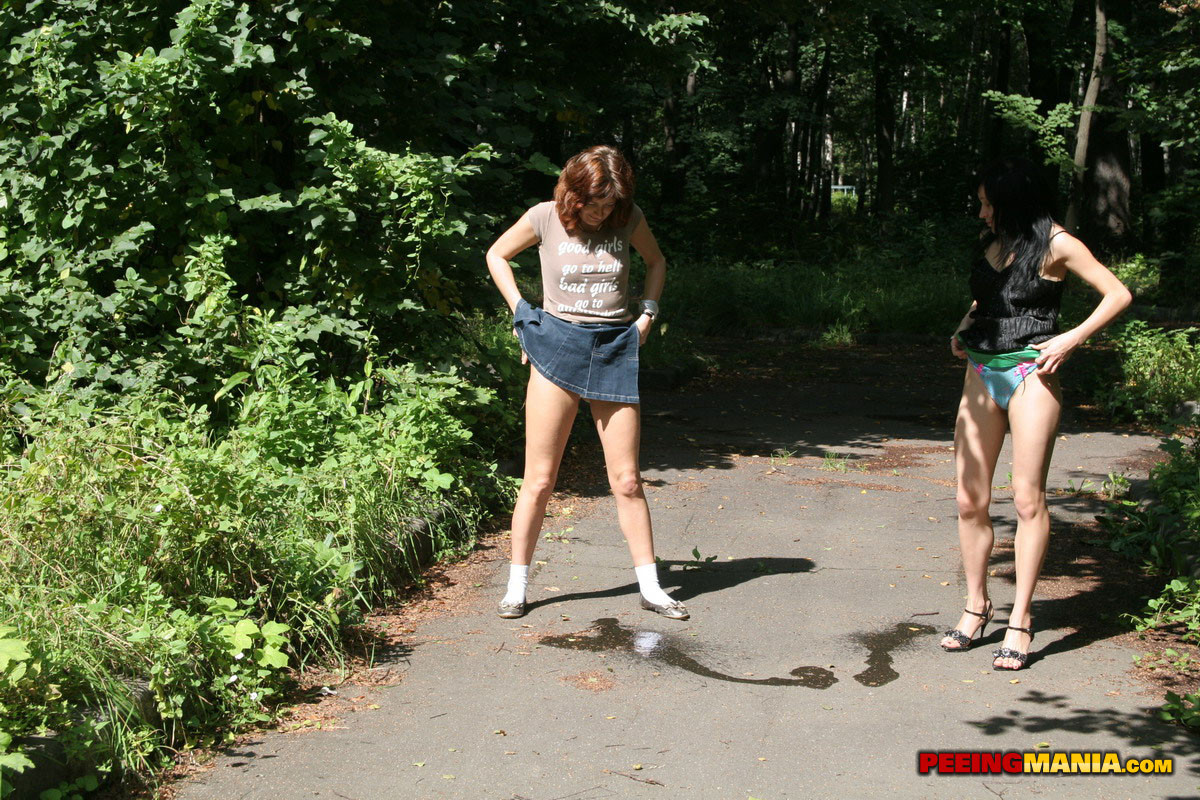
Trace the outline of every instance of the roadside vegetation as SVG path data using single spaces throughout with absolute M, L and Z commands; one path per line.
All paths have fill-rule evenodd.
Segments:
M 1108 369 L 1088 390 L 1115 416 L 1152 426 L 1200 396 L 1196 331 L 1164 319 L 1195 319 L 1199 133 L 1194 2 L 1133 9 L 1110 53 L 1112 96 L 1090 108 L 1072 87 L 1087 83 L 1095 26 L 1065 3 L 1017 2 L 1005 18 L 968 4 L 868 3 L 854 14 L 799 2 L 791 12 L 698 1 L 669 14 L 651 2 L 492 0 L 434 4 L 343 0 L 105 0 L 16 0 L 0 16 L 0 468 L 0 798 L 28 762 L 25 738 L 50 733 L 101 778 L 147 783 L 179 750 L 221 742 L 273 717 L 295 671 L 344 659 L 346 629 L 418 579 L 423 563 L 469 549 L 482 521 L 508 507 L 516 486 L 497 466 L 518 448 L 525 369 L 481 256 L 489 242 L 527 207 L 550 196 L 560 163 L 595 142 L 618 143 L 636 163 L 639 201 L 670 260 L 663 318 L 642 356 L 645 367 L 699 366 L 706 337 L 796 336 L 831 351 L 891 337 L 939 349 L 969 303 L 966 282 L 977 230 L 970 169 L 1000 152 L 1031 152 L 1081 211 L 1081 232 L 1139 293 L 1137 312 L 1098 343 Z M 1179 438 L 1151 482 L 1161 500 L 1124 507 L 1113 547 L 1152 563 L 1170 582 L 1142 623 L 1191 626 L 1200 612 L 1192 549 L 1197 537 L 1196 443 Z M 1094 131 L 1124 131 L 1141 153 L 1121 183 L 1076 185 L 1069 144 L 1094 111 Z M 540 276 L 531 251 L 517 269 L 525 293 L 536 300 Z M 1121 144 L 1099 132 L 1081 173 Z M 1171 700 L 1170 714 L 1193 725 L 1196 695 Z M 998 26 L 1058 31 L 1053 47 Z M 1085 314 L 1091 295 L 1072 288 L 1064 316 Z M 1103 196 L 1115 203 L 1104 216 L 1088 201 Z M 593 54 L 587 70 L 571 61 L 579 51 Z

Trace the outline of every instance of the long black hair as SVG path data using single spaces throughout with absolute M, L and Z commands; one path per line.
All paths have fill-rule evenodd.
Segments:
M 1048 250 L 1053 224 L 1053 197 L 1038 168 L 1028 159 L 1017 157 L 997 159 L 979 171 L 975 185 L 981 187 L 993 210 L 993 222 L 995 230 L 982 240 L 985 248 L 995 240 L 999 245 L 998 267 L 1012 269 L 1020 280 L 1032 282 L 1039 276 Z

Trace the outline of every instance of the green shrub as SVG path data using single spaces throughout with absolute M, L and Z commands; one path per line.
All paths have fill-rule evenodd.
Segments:
M 160 764 L 164 746 L 189 746 L 266 719 L 290 667 L 339 658 L 342 630 L 371 605 L 387 602 L 417 574 L 419 553 L 451 550 L 467 544 L 481 515 L 511 498 L 512 482 L 497 475 L 493 458 L 474 439 L 480 422 L 513 417 L 511 410 L 497 411 L 495 393 L 468 383 L 455 372 L 423 372 L 414 366 L 368 369 L 357 381 L 339 381 L 310 372 L 299 347 L 268 321 L 247 339 L 266 349 L 254 372 L 226 384 L 233 422 L 218 434 L 207 409 L 153 392 L 134 392 L 118 399 L 100 389 L 77 390 L 67 377 L 40 393 L 8 374 L 0 415 L 7 450 L 0 488 L 0 618 L 9 621 L 11 638 L 29 643 L 39 674 L 37 685 L 55 691 L 38 702 L 26 695 L 1 730 L 13 737 L 49 728 L 61 732 L 73 755 L 104 768 L 146 774 Z M 132 702 L 129 683 L 148 679 L 164 729 Z M 428 542 L 415 541 L 411 521 L 418 516 L 441 519 Z M 10 694 L 0 694 L 0 706 L 17 707 Z
M 1138 253 L 1126 260 L 1111 264 L 1110 268 L 1116 276 L 1135 296 L 1141 300 L 1154 299 L 1159 288 L 1161 277 L 1161 260 Z
M 1130 557 L 1144 559 L 1151 568 L 1170 577 L 1157 598 L 1152 598 L 1141 612 L 1130 616 L 1139 630 L 1168 626 L 1179 626 L 1183 641 L 1200 641 L 1200 439 L 1189 440 L 1169 439 L 1162 444 L 1171 459 L 1152 468 L 1149 479 L 1154 501 L 1141 503 L 1126 499 L 1115 500 L 1112 504 L 1115 513 L 1105 520 L 1110 536 L 1109 543 L 1113 549 Z M 1169 694 L 1163 712 L 1164 718 L 1179 721 L 1191 727 L 1200 727 L 1200 692 L 1182 696 Z
M 1166 420 L 1181 402 L 1200 399 L 1200 345 L 1195 339 L 1198 330 L 1189 328 L 1170 331 L 1152 328 L 1142 320 L 1131 320 L 1116 330 L 1113 337 L 1121 357 L 1122 381 L 1108 395 L 1106 404 L 1113 412 L 1141 420 Z

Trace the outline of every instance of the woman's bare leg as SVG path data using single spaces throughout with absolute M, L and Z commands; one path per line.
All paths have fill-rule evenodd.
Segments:
M 555 484 L 562 457 L 578 408 L 579 396 L 565 390 L 545 378 L 535 369 L 531 369 L 526 400 L 526 446 L 524 479 L 514 509 L 512 523 L 512 563 L 518 565 L 530 565 L 541 530 L 546 508 Z
M 1007 415 L 990 397 L 981 379 L 972 368 L 968 367 L 956 422 L 955 445 L 957 484 L 958 532 L 968 595 L 966 609 L 983 613 L 988 605 L 987 568 L 994 541 L 994 535 L 989 510 L 993 476 L 1007 426 Z M 955 628 L 970 637 L 984 622 L 982 618 L 963 613 Z M 941 640 L 944 647 L 952 649 L 960 647 L 954 639 L 946 637 Z
M 1025 380 L 1011 399 L 1008 412 L 1013 444 L 1013 487 L 1018 523 L 1015 542 L 1016 593 L 1009 624 L 1025 628 L 1031 625 L 1031 603 L 1049 542 L 1050 524 L 1045 492 L 1048 472 L 1061 412 L 1061 397 L 1056 375 L 1043 377 L 1035 373 Z M 1009 629 L 1003 646 L 1021 652 L 1029 652 L 1030 635 Z M 1021 667 L 1015 659 L 997 659 L 994 665 L 1012 669 Z
M 591 401 L 591 407 L 604 453 L 609 483 L 616 500 L 619 524 L 627 542 L 635 567 L 655 563 L 650 513 L 643 488 L 639 464 L 640 432 L 640 406 L 602 401 Z

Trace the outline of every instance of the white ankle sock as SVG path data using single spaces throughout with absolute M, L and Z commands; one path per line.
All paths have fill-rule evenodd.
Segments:
M 502 601 L 511 604 L 524 603 L 526 599 L 526 590 L 528 581 L 529 565 L 510 564 L 510 573 L 506 593 Z
M 649 602 L 658 605 L 664 605 L 672 602 L 672 598 L 661 588 L 658 580 L 656 563 L 651 563 L 635 567 L 635 573 L 638 581 L 641 594 Z

